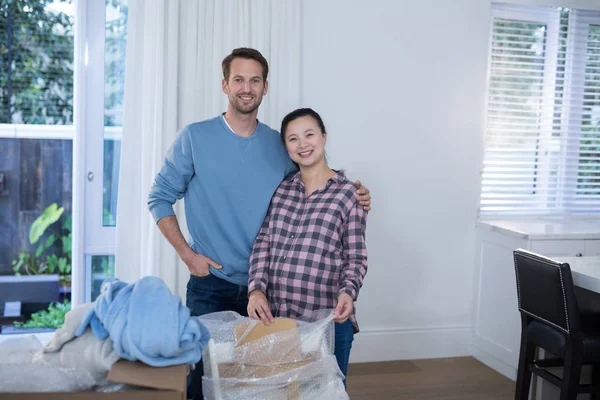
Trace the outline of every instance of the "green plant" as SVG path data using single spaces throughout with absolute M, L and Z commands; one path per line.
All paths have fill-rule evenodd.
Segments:
M 102 257 L 101 262 L 101 271 L 104 275 L 109 276 L 114 276 L 114 257 L 112 256 L 105 256 L 107 257 Z
M 15 275 L 19 275 L 22 273 L 31 275 L 40 274 L 53 274 L 58 273 L 62 282 L 64 283 L 70 280 L 71 268 L 71 244 L 72 240 L 71 227 L 71 215 L 64 218 L 61 228 L 52 232 L 41 241 L 47 231 L 56 224 L 64 213 L 64 207 L 58 207 L 55 202 L 45 209 L 41 215 L 32 223 L 29 234 L 29 242 L 33 245 L 40 242 L 35 251 L 22 251 L 17 260 L 13 260 L 12 264 Z M 49 252 L 58 241 L 61 245 L 58 254 Z
M 47 310 L 40 311 L 32 314 L 31 319 L 23 323 L 21 322 L 14 322 L 14 327 L 29 328 L 60 328 L 64 323 L 65 315 L 71 308 L 71 304 L 68 300 L 63 303 L 54 303 L 50 304 Z
M 103 226 L 115 226 L 116 224 L 115 217 L 114 219 L 113 215 L 109 209 L 103 208 Z

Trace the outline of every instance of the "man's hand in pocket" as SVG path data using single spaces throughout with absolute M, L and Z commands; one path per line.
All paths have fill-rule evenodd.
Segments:
M 188 268 L 191 274 L 200 277 L 207 277 L 210 273 L 209 267 L 213 266 L 212 267 L 216 269 L 221 269 L 223 267 L 206 256 L 192 252 L 184 258 L 182 256 L 182 259 Z

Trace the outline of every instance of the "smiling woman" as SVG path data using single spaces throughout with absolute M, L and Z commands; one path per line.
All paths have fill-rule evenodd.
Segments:
M 300 168 L 318 166 L 323 163 L 327 164 L 325 153 L 325 146 L 327 139 L 327 134 L 322 119 L 317 113 L 310 109 L 301 109 L 287 115 L 282 123 L 281 132 L 285 132 L 282 136 L 282 140 L 291 158 Z
M 354 334 L 359 331 L 354 306 L 367 271 L 367 254 L 365 241 L 366 211 L 358 204 L 355 194 L 357 187 L 345 177 L 344 172 L 331 170 L 326 162 L 324 149 L 327 135 L 321 115 L 309 108 L 295 110 L 284 117 L 281 127 L 281 136 L 290 157 L 299 167 L 300 171 L 287 177 L 279 186 L 273 196 L 267 215 L 255 240 L 250 261 L 248 315 L 269 324 L 273 321 L 273 316 L 305 320 L 318 310 L 334 309 L 335 333 L 335 353 L 340 370 L 346 375 Z

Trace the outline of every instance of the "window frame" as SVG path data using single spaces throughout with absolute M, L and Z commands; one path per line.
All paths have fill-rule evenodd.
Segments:
M 546 35 L 544 61 L 544 76 L 542 93 L 541 122 L 537 138 L 539 146 L 536 152 L 536 182 L 531 186 L 533 203 L 528 210 L 485 210 L 488 206 L 482 205 L 485 198 L 485 171 L 487 160 L 484 154 L 481 175 L 479 218 L 486 219 L 543 215 L 543 216 L 570 215 L 574 214 L 574 205 L 578 198 L 572 195 L 569 202 L 567 194 L 577 189 L 577 171 L 572 171 L 573 166 L 576 170 L 579 156 L 579 141 L 581 122 L 581 111 L 584 100 L 583 87 L 578 88 L 572 84 L 573 80 L 584 80 L 586 58 L 585 51 L 581 51 L 582 24 L 600 25 L 600 12 L 594 11 L 570 10 L 566 59 L 565 79 L 562 97 L 570 100 L 563 106 L 559 131 L 561 137 L 553 137 L 553 118 L 558 72 L 558 57 L 560 53 L 561 8 L 493 3 L 489 37 L 488 72 L 486 92 L 486 124 L 484 153 L 488 151 L 487 141 L 489 129 L 490 113 L 490 93 L 492 77 L 492 63 L 494 32 L 494 21 L 503 19 L 520 22 L 542 24 L 546 25 Z M 556 184 L 552 183 L 552 162 L 559 162 L 559 173 Z M 560 145 L 560 153 L 558 160 L 552 150 Z M 587 30 L 585 28 L 584 49 L 587 49 Z M 575 41 L 579 44 L 577 48 L 568 45 Z M 578 89 L 582 92 L 573 97 L 573 91 Z M 573 71 L 574 65 L 580 71 Z M 551 199 L 556 196 L 556 201 Z
M 73 226 L 77 228 L 77 234 L 73 238 L 73 261 L 72 284 L 72 301 L 74 306 L 91 300 L 92 267 L 91 262 L 93 256 L 114 256 L 116 247 L 116 226 L 103 226 L 104 144 L 105 137 L 119 139 L 122 134 L 122 127 L 104 127 L 105 66 L 106 0 L 80 0 L 75 2 L 76 8 L 75 30 L 76 34 L 75 67 L 74 120 L 75 132 L 73 150 L 74 157 L 73 170 Z
M 568 144 L 562 147 L 563 152 L 561 159 L 564 163 L 560 186 L 562 188 L 561 193 L 574 192 L 570 202 L 563 199 L 564 209 L 572 209 L 580 201 L 585 199 L 585 195 L 577 195 L 578 167 L 580 152 L 581 127 L 583 121 L 582 112 L 584 105 L 584 97 L 585 75 L 587 55 L 588 35 L 590 25 L 600 26 L 600 11 L 571 10 L 569 16 L 568 34 L 566 60 L 564 98 L 568 96 L 571 100 L 569 106 L 563 109 L 563 122 L 561 126 L 561 137 L 565 137 Z M 579 86 L 576 82 L 582 82 Z

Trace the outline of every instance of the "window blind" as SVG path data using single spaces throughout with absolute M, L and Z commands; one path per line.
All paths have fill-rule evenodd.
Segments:
M 73 121 L 73 64 L 74 52 L 73 29 L 73 17 L 61 11 L 59 5 L 68 5 L 70 1 L 62 2 L 47 0 L 20 0 L 18 1 L 0 2 L 0 124 L 32 124 L 71 125 Z
M 563 8 L 493 4 L 489 59 L 486 127 L 480 208 L 480 216 L 506 214 L 569 214 L 600 215 L 600 13 Z

